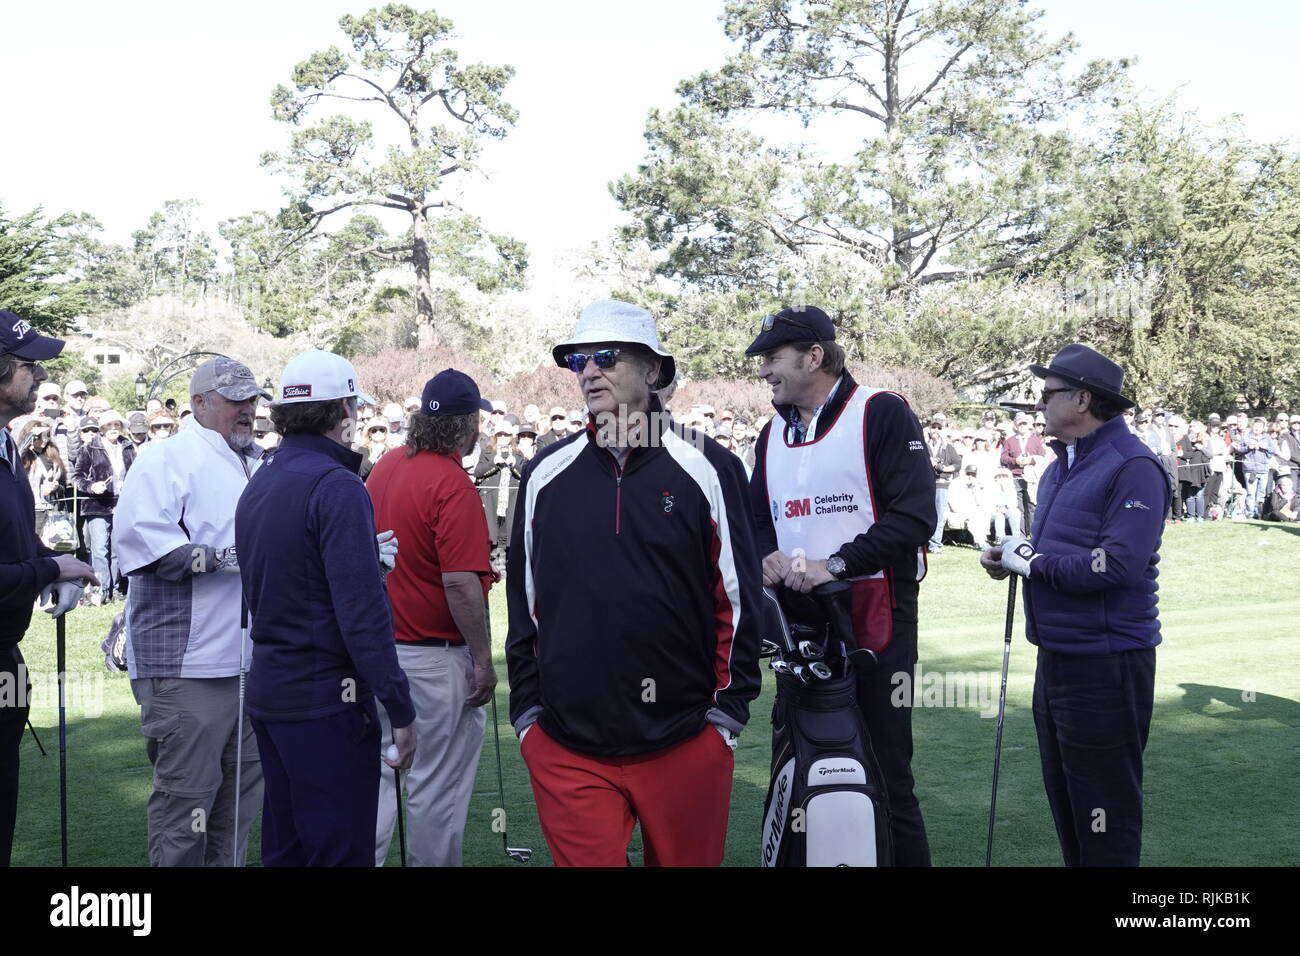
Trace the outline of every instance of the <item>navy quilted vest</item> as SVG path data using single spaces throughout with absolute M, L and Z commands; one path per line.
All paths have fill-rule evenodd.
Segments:
M 1029 577 L 1025 583 L 1026 631 L 1029 642 L 1060 653 L 1101 654 L 1156 647 L 1161 642 L 1157 610 L 1158 544 L 1138 585 L 1080 594 L 1063 593 Z M 1129 431 L 1120 415 L 1079 440 L 1074 467 L 1066 470 L 1066 447 L 1061 442 L 1052 442 L 1058 457 L 1049 467 L 1039 485 L 1032 532 L 1035 549 L 1046 554 L 1092 554 L 1099 545 L 1104 506 L 1110 484 L 1121 467 L 1134 458 L 1144 457 L 1160 463 L 1147 446 Z M 1168 508 L 1168 490 L 1163 503 L 1152 507 Z

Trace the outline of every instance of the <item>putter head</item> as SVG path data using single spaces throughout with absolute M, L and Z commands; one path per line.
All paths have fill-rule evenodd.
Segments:
M 529 862 L 532 856 L 533 850 L 529 848 L 519 848 L 506 846 L 505 851 L 509 858 L 518 862 L 525 863 Z

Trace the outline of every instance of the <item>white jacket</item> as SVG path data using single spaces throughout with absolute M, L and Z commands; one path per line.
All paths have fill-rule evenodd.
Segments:
M 238 456 L 219 433 L 194 422 L 171 438 L 144 446 L 125 480 L 114 516 L 112 542 L 123 574 L 132 574 L 186 545 L 195 547 L 194 575 L 179 582 L 166 581 L 151 572 L 132 576 L 127 602 L 128 662 L 130 677 L 178 677 L 211 678 L 238 675 L 240 666 L 240 613 L 242 598 L 239 568 L 232 560 L 226 571 L 209 569 L 199 545 L 234 554 L 236 506 L 249 479 L 259 465 L 260 447 L 250 446 L 250 456 Z

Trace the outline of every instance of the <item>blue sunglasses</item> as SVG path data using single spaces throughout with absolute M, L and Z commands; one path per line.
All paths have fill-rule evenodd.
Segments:
M 572 372 L 576 374 L 581 373 L 585 368 L 589 360 L 593 360 L 599 369 L 608 369 L 614 367 L 623 349 L 613 348 L 598 351 L 590 354 L 582 353 L 569 353 L 564 356 L 565 362 Z

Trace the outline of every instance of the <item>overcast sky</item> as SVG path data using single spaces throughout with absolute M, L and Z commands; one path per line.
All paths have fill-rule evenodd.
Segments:
M 257 164 L 260 153 L 284 146 L 290 128 L 269 118 L 269 94 L 308 53 L 344 41 L 336 22 L 342 13 L 364 13 L 366 3 L 334 0 L 226 0 L 222 5 L 152 0 L 47 0 L 0 7 L 0 84 L 6 143 L 0 150 L 0 202 L 10 214 L 40 205 L 49 213 L 88 210 L 104 223 L 108 240 L 124 241 L 167 199 L 198 198 L 206 226 L 214 235 L 217 221 L 257 209 L 278 208 L 282 186 Z M 721 63 L 729 48 L 718 22 L 722 0 L 555 0 L 442 0 L 433 7 L 455 22 L 462 62 L 512 63 L 517 71 L 506 96 L 521 112 L 517 128 L 483 155 L 484 175 L 471 185 L 467 201 L 490 228 L 526 240 L 536 269 L 551 269 L 558 256 L 606 235 L 620 218 L 606 186 L 644 157 L 644 115 L 653 106 L 672 106 L 677 81 Z M 1180 102 L 1208 119 L 1233 111 L 1243 114 L 1248 133 L 1260 139 L 1295 138 L 1300 68 L 1294 45 L 1300 30 L 1300 4 L 1279 1 L 1231 4 L 1199 0 L 1044 0 L 1045 28 L 1053 35 L 1073 30 L 1086 57 L 1139 56 L 1135 79 L 1154 96 L 1181 87 Z

